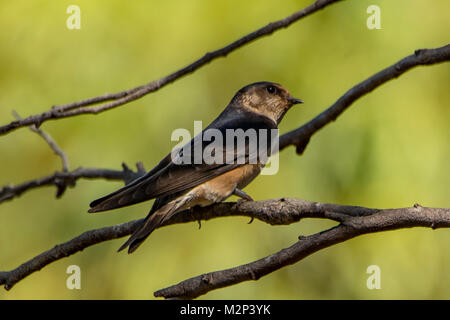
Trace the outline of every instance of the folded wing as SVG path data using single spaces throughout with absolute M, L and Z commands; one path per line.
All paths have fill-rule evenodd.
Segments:
M 230 117 L 226 120 L 220 117 L 215 121 L 198 136 L 193 139 L 184 147 L 178 152 L 178 156 L 184 155 L 180 152 L 192 151 L 189 163 L 174 163 L 170 154 L 165 157 L 157 166 L 145 175 L 126 186 L 108 195 L 94 201 L 90 204 L 91 208 L 88 212 L 99 212 L 127 206 L 155 198 L 164 197 L 174 193 L 178 193 L 189 190 L 198 185 L 244 164 L 254 157 L 257 149 L 251 146 L 249 140 L 245 139 L 245 144 L 236 144 L 231 151 L 233 161 L 224 161 L 209 164 L 204 161 L 196 165 L 194 157 L 195 148 L 200 147 L 202 151 L 212 142 L 202 140 L 201 136 L 207 129 L 215 129 L 221 132 L 224 138 L 222 148 L 217 148 L 216 151 L 220 152 L 223 160 L 225 160 L 227 152 L 230 152 L 230 148 L 226 148 L 225 143 L 226 129 L 241 129 L 245 131 L 250 128 L 255 129 L 258 134 L 259 129 L 277 129 L 276 124 L 271 120 L 263 116 L 256 115 L 252 113 L 251 117 L 247 114 L 242 113 L 234 117 Z M 238 158 L 243 158 L 239 163 Z

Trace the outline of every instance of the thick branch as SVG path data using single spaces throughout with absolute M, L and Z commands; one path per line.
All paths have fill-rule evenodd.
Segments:
M 423 208 L 417 205 L 413 208 L 393 209 L 373 209 L 361 207 L 319 203 L 296 199 L 281 199 L 252 202 L 240 201 L 236 203 L 222 203 L 207 207 L 181 212 L 165 223 L 164 226 L 229 216 L 246 216 L 255 218 L 272 225 L 286 225 L 297 222 L 304 218 L 320 218 L 333 220 L 341 223 L 337 230 L 344 230 L 337 233 L 339 242 L 347 240 L 360 234 L 380 231 L 419 226 L 436 228 L 443 227 L 450 227 L 450 209 Z M 155 292 L 156 296 L 188 298 L 194 298 L 211 290 L 251 279 L 256 279 L 288 264 L 293 263 L 306 256 L 305 252 L 310 254 L 334 243 L 320 233 L 303 239 L 298 243 L 303 243 L 299 249 L 297 244 L 268 257 L 247 265 L 215 273 L 208 274 L 187 280 L 175 286 Z M 14 284 L 51 263 L 80 251 L 90 246 L 106 241 L 123 237 L 132 233 L 143 220 L 141 219 L 118 225 L 88 231 L 39 255 L 10 271 L 0 272 L 0 285 L 4 285 L 7 290 L 11 289 Z M 286 250 L 293 250 L 295 254 L 293 260 L 286 255 Z M 322 234 L 330 234 L 330 230 Z M 206 281 L 200 279 L 215 279 Z M 336 237 L 331 239 L 336 242 Z M 306 242 L 308 246 L 304 248 Z
M 33 115 L 23 119 L 14 121 L 6 125 L 0 127 L 0 135 L 3 135 L 15 129 L 27 126 L 34 125 L 38 127 L 44 122 L 48 120 L 60 119 L 83 114 L 97 114 L 125 104 L 138 99 L 150 93 L 154 92 L 186 75 L 191 73 L 212 61 L 220 57 L 224 57 L 233 51 L 259 38 L 269 35 L 278 30 L 289 26 L 293 23 L 339 0 L 316 0 L 313 4 L 285 18 L 269 24 L 241 38 L 222 48 L 207 53 L 202 57 L 189 65 L 166 76 L 142 86 L 116 93 L 104 95 L 72 103 L 52 107 L 52 109 L 41 114 Z M 92 105 L 108 101 L 112 101 L 99 106 L 92 106 Z
M 154 292 L 155 297 L 193 299 L 212 290 L 229 286 L 248 280 L 256 280 L 281 268 L 295 263 L 320 250 L 353 238 L 360 235 L 389 230 L 416 227 L 445 228 L 450 227 L 450 209 L 427 208 L 416 205 L 412 208 L 393 209 L 383 210 L 376 210 L 373 214 L 360 216 L 346 216 L 339 225 L 323 232 L 304 237 L 299 237 L 299 241 L 289 247 L 254 262 L 229 269 L 204 274 L 191 278 L 173 286 Z M 340 206 L 331 205 L 330 209 Z M 366 211 L 360 208 L 356 210 Z

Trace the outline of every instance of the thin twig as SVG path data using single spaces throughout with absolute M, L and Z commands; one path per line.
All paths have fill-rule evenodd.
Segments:
M 123 181 L 127 184 L 146 173 L 141 163 L 137 164 L 137 172 L 133 172 L 125 163 L 122 164 L 123 170 L 113 170 L 97 168 L 84 168 L 80 167 L 75 170 L 67 172 L 60 172 L 58 171 L 50 175 L 28 181 L 18 185 L 7 185 L 0 189 L 0 203 L 14 198 L 19 196 L 25 192 L 35 188 L 55 185 L 57 188 L 56 198 L 62 197 L 64 191 L 68 186 L 72 187 L 75 186 L 76 181 L 80 179 L 97 179 L 116 180 Z
M 42 129 L 38 128 L 34 125 L 30 125 L 29 128 L 31 131 L 36 133 L 43 138 L 54 152 L 57 155 L 61 158 L 62 164 L 63 172 L 67 172 L 69 171 L 69 167 L 67 155 L 64 152 L 57 144 L 50 135 L 43 131 Z M 21 118 L 17 111 L 13 110 L 12 112 L 14 117 L 19 121 L 23 119 L 24 118 Z
M 4 135 L 13 130 L 34 124 L 37 128 L 45 121 L 70 117 L 85 114 L 97 114 L 117 107 L 140 98 L 150 93 L 154 92 L 171 83 L 193 72 L 219 57 L 224 57 L 233 51 L 257 39 L 271 34 L 276 31 L 289 26 L 293 23 L 323 8 L 341 0 L 317 0 L 311 5 L 283 19 L 271 23 L 237 40 L 226 46 L 211 52 L 206 53 L 204 56 L 187 66 L 176 71 L 164 77 L 141 86 L 113 94 L 108 94 L 72 103 L 52 107 L 51 110 L 19 120 L 14 121 L 6 125 L 0 127 L 0 135 Z M 112 101 L 99 106 L 87 107 L 105 101 Z

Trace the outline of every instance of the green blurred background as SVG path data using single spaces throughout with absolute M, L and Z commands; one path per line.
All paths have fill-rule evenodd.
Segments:
M 348 89 L 378 71 L 413 53 L 415 49 L 447 45 L 450 28 L 450 2 L 446 0 L 423 1 L 417 0 L 349 0 L 331 6 L 290 26 L 211 63 L 183 79 L 137 101 L 97 116 L 88 115 L 44 123 L 43 127 L 68 154 L 71 170 L 80 166 L 119 169 L 122 161 L 130 165 L 141 160 L 149 170 L 174 146 L 169 137 L 175 128 L 193 129 L 193 120 L 203 120 L 205 125 L 215 118 L 238 88 L 255 81 L 267 80 L 281 83 L 295 96 L 307 103 L 290 111 L 280 127 L 282 133 L 298 127 L 329 106 Z M 266 0 L 192 1 L 20 1 L 2 1 L 0 13 L 0 118 L 2 126 L 12 120 L 12 109 L 25 116 L 48 110 L 50 106 L 126 89 L 154 80 L 190 63 L 207 52 L 221 47 L 270 22 L 287 16 L 313 2 L 296 0 L 279 2 Z M 414 69 L 357 101 L 341 117 L 314 136 L 304 155 L 299 158 L 291 147 L 280 154 L 280 170 L 276 176 L 261 176 L 245 189 L 256 200 L 284 197 L 295 197 L 314 201 L 384 208 L 412 206 L 416 201 L 424 206 L 450 207 L 449 63 Z M 20 282 L 10 291 L 0 290 L 0 299 L 152 299 L 154 291 L 202 273 L 240 265 L 260 258 L 293 244 L 298 236 L 317 232 L 334 225 L 328 221 L 307 220 L 288 226 L 273 227 L 257 221 L 248 226 L 248 218 L 226 218 L 205 222 L 200 231 L 196 223 L 168 227 L 155 232 L 134 255 L 115 252 L 125 239 L 106 242 L 50 265 Z M 450 231 L 418 228 L 363 236 L 321 251 L 292 266 L 287 267 L 257 281 L 244 283 L 209 293 L 202 299 L 409 299 L 450 298 Z M 120 182 L 82 180 L 57 201 L 54 187 L 39 188 L 0 205 L 0 271 L 9 270 L 38 254 L 87 230 L 129 221 L 146 215 L 150 202 L 102 214 L 87 215 L 89 201 L 123 186 Z M 0 185 L 15 184 L 51 173 L 61 168 L 60 161 L 40 137 L 25 128 L 0 137 Z M 66 268 L 73 264 L 81 266 L 82 290 L 68 290 Z M 367 7 L 375 3 L 381 7 L 381 31 L 366 28 Z M 81 7 L 81 30 L 68 30 L 66 9 L 72 3 Z M 368 290 L 366 268 L 374 263 L 381 268 L 381 290 Z

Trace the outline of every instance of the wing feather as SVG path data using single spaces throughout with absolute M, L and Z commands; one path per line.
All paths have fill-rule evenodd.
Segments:
M 178 193 L 189 190 L 194 187 L 202 183 L 238 167 L 242 165 L 237 163 L 237 158 L 244 155 L 244 163 L 248 163 L 251 154 L 249 154 L 249 143 L 247 140 L 244 146 L 245 150 L 238 150 L 238 145 L 234 150 L 234 161 L 231 163 L 218 163 L 208 164 L 203 162 L 199 164 L 194 163 L 194 156 L 192 152 L 191 162 L 186 164 L 175 164 L 171 159 L 171 154 L 167 155 L 158 165 L 147 174 L 124 187 L 106 196 L 96 200 L 90 204 L 91 208 L 88 212 L 99 212 L 127 206 L 155 198 L 166 197 L 174 193 Z M 201 133 L 210 128 L 221 130 L 225 138 L 225 129 L 241 129 L 245 130 L 251 128 L 259 132 L 259 129 L 273 129 L 277 128 L 276 124 L 270 119 L 260 115 L 241 113 L 232 117 L 225 117 L 225 121 L 220 117 Z M 211 142 L 202 141 L 201 134 L 190 141 L 186 146 L 190 146 L 191 150 L 200 143 L 201 151 Z M 225 159 L 226 147 L 222 148 L 224 160 Z

